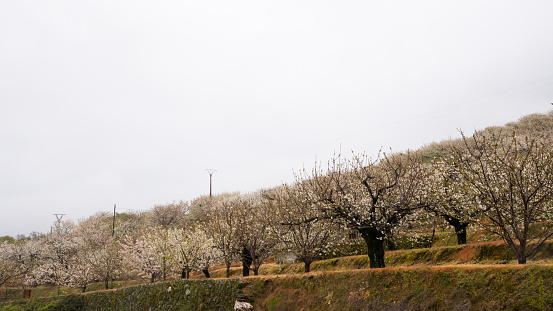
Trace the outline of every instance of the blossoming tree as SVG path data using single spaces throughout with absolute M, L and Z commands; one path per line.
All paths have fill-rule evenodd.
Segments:
M 315 167 L 310 174 L 304 170 L 298 177 L 297 184 L 301 187 L 304 196 L 322 212 L 325 218 L 332 220 L 338 219 L 346 224 L 350 228 L 357 230 L 365 241 L 367 245 L 371 268 L 380 268 L 385 266 L 384 259 L 384 241 L 393 228 L 401 225 L 406 216 L 428 205 L 423 199 L 423 181 L 427 172 L 423 169 L 421 156 L 416 153 L 408 152 L 404 154 L 383 155 L 375 160 L 365 155 L 356 155 L 349 161 L 342 160 L 340 156 L 336 157 L 330 161 L 327 170 L 323 171 L 320 167 Z
M 487 220 L 478 223 L 487 230 L 500 236 L 511 249 L 520 264 L 526 263 L 528 257 L 532 255 L 545 240 L 553 235 L 553 150 L 549 141 L 524 136 L 496 134 L 487 135 L 477 132 L 471 137 L 463 137 L 464 147 L 453 148 L 451 157 L 444 158 L 445 164 L 460 177 L 463 190 L 472 201 L 471 208 L 485 216 Z

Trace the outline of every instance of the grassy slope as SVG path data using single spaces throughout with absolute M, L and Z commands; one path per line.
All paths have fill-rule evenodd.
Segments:
M 260 271 L 261 276 L 245 278 L 250 285 L 244 290 L 257 310 L 428 310 L 500 310 L 553 310 L 553 241 L 546 243 L 526 267 L 517 265 L 511 252 L 500 240 L 468 244 L 386 252 L 386 269 L 369 270 L 369 261 L 367 255 L 351 256 L 318 261 L 311 264 L 312 274 L 303 274 L 303 263 L 279 265 L 273 262 L 262 265 Z M 45 305 L 67 304 L 70 296 L 59 301 L 49 300 L 43 303 L 35 302 L 37 307 L 24 303 L 21 308 L 9 308 L 0 310 L 60 310 L 55 308 L 46 308 Z M 58 288 L 43 286 L 32 289 L 32 297 L 57 297 Z M 110 282 L 110 287 L 118 288 L 148 282 L 145 280 Z M 225 274 L 224 266 L 211 270 L 212 278 L 223 278 Z M 103 282 L 89 285 L 87 292 L 104 289 Z M 61 288 L 61 294 L 79 294 L 81 289 Z M 233 278 L 241 275 L 241 267 L 237 263 L 231 270 Z M 204 278 L 202 273 L 194 273 L 193 278 Z M 483 238 L 476 234 L 470 239 L 476 241 Z M 0 288 L 0 299 L 4 295 Z M 450 244 L 446 240 L 441 243 Z M 505 261 L 509 264 L 499 264 Z
M 511 265 L 480 265 L 471 266 L 414 267 L 406 268 L 365 269 L 334 272 L 317 272 L 304 275 L 253 277 L 245 278 L 251 284 L 245 290 L 257 310 L 481 310 L 553 310 L 553 267 L 549 265 L 529 265 L 525 266 Z
M 386 253 L 386 268 L 370 270 L 367 255 L 345 257 L 318 261 L 312 264 L 312 272 L 304 275 L 302 263 L 282 265 L 269 263 L 262 266 L 260 277 L 249 277 L 244 280 L 250 284 L 243 290 L 257 310 L 429 310 L 501 310 L 553 310 L 553 242 L 548 242 L 527 266 L 517 265 L 509 249 L 498 240 L 461 246 L 446 246 L 423 249 L 401 250 Z M 44 296 L 57 296 L 57 287 L 40 287 L 33 289 L 33 297 Z M 213 277 L 223 277 L 225 269 L 221 267 L 211 272 Z M 116 288 L 137 283 L 136 281 L 114 283 Z M 90 285 L 89 290 L 103 290 L 103 283 Z M 232 267 L 233 277 L 240 276 L 240 266 Z M 62 293 L 78 293 L 79 289 L 62 289 Z M 509 263 L 504 265 L 499 263 L 505 260 Z M 6 310 L 27 310 L 23 308 Z M 197 279 L 203 276 L 196 274 Z
M 390 252 L 386 252 L 385 263 L 387 267 L 432 266 L 448 265 L 487 264 L 499 264 L 505 261 L 510 264 L 516 264 L 516 261 L 511 251 L 500 241 L 492 241 L 458 246 L 447 246 L 408 250 L 399 250 Z M 339 271 L 369 268 L 369 258 L 365 255 L 351 256 L 318 261 L 314 262 L 311 266 L 312 272 L 331 271 Z M 302 263 L 280 265 L 273 263 L 268 263 L 261 266 L 260 271 L 260 275 L 273 275 L 294 274 L 303 273 L 304 267 Z M 553 241 L 544 244 L 530 262 L 536 264 L 553 264 Z M 211 276 L 215 278 L 221 278 L 225 276 L 225 270 L 221 268 L 211 272 Z M 236 266 L 231 268 L 231 277 L 239 277 L 241 272 L 241 267 Z M 196 278 L 203 278 L 203 275 L 195 274 Z
M 438 247 L 429 249 L 403 250 L 386 253 L 386 263 L 388 268 L 370 270 L 367 256 L 354 256 L 318 261 L 312 265 L 313 272 L 304 275 L 302 264 L 281 265 L 268 264 L 262 269 L 260 277 L 249 277 L 245 279 L 250 285 L 244 290 L 258 310 L 470 310 L 553 310 L 553 243 L 547 243 L 528 265 L 518 265 L 507 247 L 499 241 L 459 246 Z M 498 264 L 506 260 L 508 264 Z M 236 275 L 241 271 L 236 267 Z
M 40 286 L 31 288 L 31 298 L 39 298 L 52 297 L 52 298 L 65 295 L 76 294 L 82 293 L 82 289 L 78 288 L 74 288 L 50 286 Z M 0 301 L 12 300 L 12 298 L 19 299 L 23 299 L 23 290 L 20 288 L 9 288 L 9 299 L 5 299 L 5 287 L 0 287 Z M 128 281 L 120 281 L 110 282 L 109 287 L 111 289 L 116 289 L 141 284 L 147 283 L 147 280 L 130 280 Z M 95 283 L 89 285 L 86 292 L 99 291 L 104 290 L 105 286 L 103 282 Z

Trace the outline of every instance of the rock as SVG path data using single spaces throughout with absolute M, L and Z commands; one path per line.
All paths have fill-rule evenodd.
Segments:
M 499 263 L 501 264 L 507 264 L 508 262 L 508 260 L 504 260 Z
M 235 303 L 234 308 L 234 310 L 245 311 L 249 310 L 253 310 L 253 306 L 250 303 L 246 302 L 242 302 L 237 300 Z
M 247 302 L 249 301 L 247 296 L 242 292 L 239 292 L 236 297 L 237 299 L 237 301 L 242 302 Z

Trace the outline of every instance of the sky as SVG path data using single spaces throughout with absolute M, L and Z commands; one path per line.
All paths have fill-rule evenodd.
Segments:
M 110 0 L 79 1 L 2 0 L 0 6 L 0 236 L 49 231 L 57 213 L 76 221 L 100 211 L 112 211 L 115 203 L 119 212 L 147 210 L 157 205 L 209 195 L 209 169 L 217 170 L 213 175 L 213 193 L 254 191 L 294 181 L 294 172 L 329 160 L 337 151 L 346 154 L 365 152 L 374 157 L 381 148 L 397 151 L 416 149 L 431 142 L 459 137 L 459 129 L 468 132 L 513 121 L 531 113 L 546 113 L 553 108 L 553 2 L 548 0 L 512 1 L 369 1 L 235 0 L 176 1 Z

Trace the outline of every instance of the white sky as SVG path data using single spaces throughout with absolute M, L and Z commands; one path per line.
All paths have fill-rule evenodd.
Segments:
M 293 171 L 320 161 L 327 161 L 335 150 L 375 153 L 382 146 L 396 150 L 415 149 L 426 143 L 458 136 L 457 128 L 467 132 L 512 121 L 531 113 L 545 113 L 553 107 L 553 1 L 300 1 L 241 1 L 129 1 L 105 0 L 83 1 L 1 0 L 0 13 L 0 236 L 48 231 L 56 212 L 74 220 L 117 207 L 119 211 L 148 209 L 155 205 L 209 194 L 208 168 L 218 169 L 213 176 L 213 193 L 236 191 L 248 192 L 293 181 Z

